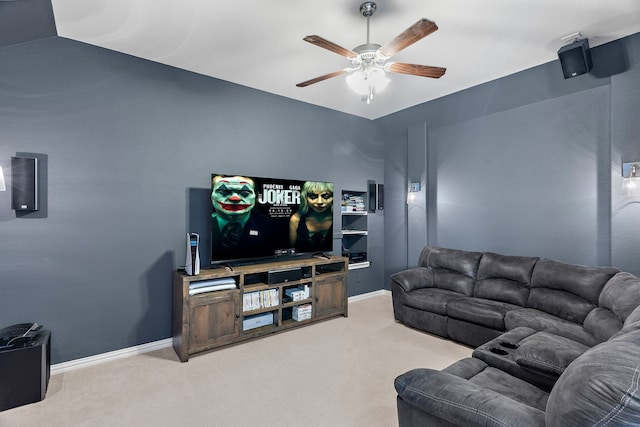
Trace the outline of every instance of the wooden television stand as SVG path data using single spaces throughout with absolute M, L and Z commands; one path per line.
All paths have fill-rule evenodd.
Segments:
M 214 349 L 303 326 L 333 317 L 348 315 L 347 291 L 348 258 L 334 256 L 283 260 L 225 268 L 202 270 L 199 275 L 191 276 L 175 271 L 173 285 L 173 347 L 182 362 L 186 362 L 191 354 Z M 233 288 L 196 293 L 193 288 L 211 285 L 215 288 L 217 283 L 224 283 Z

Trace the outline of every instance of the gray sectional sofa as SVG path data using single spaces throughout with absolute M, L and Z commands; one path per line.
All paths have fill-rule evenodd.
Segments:
M 397 273 L 391 277 L 394 314 L 398 322 L 475 347 L 472 357 L 460 361 L 441 371 L 418 368 L 399 376 L 395 383 L 398 394 L 398 414 L 401 427 L 417 425 L 450 426 L 458 425 L 535 426 L 640 425 L 640 279 L 611 267 L 591 267 L 568 264 L 544 258 L 511 256 L 426 246 L 420 255 L 418 267 Z

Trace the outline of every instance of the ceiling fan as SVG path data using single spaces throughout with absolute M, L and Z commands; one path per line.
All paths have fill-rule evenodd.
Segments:
M 361 14 L 367 19 L 367 42 L 351 50 L 347 49 L 316 35 L 307 36 L 303 40 L 347 58 L 351 61 L 351 67 L 323 75 L 297 84 L 296 87 L 304 87 L 335 77 L 348 73 L 347 82 L 354 91 L 362 95 L 368 104 L 373 100 L 376 91 L 382 90 L 389 81 L 385 74 L 387 72 L 392 72 L 431 78 L 440 78 L 445 72 L 447 68 L 396 62 L 388 62 L 389 58 L 404 49 L 439 29 L 435 22 L 425 19 L 421 19 L 391 41 L 383 46 L 369 42 L 369 19 L 377 9 L 376 2 L 368 1 L 361 4 L 359 9 Z

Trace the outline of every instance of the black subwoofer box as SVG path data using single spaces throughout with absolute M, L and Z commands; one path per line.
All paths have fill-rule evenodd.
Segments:
M 36 402 L 44 399 L 47 390 L 50 374 L 50 331 L 44 329 L 39 331 L 32 343 L 24 347 L 0 349 L 0 411 Z

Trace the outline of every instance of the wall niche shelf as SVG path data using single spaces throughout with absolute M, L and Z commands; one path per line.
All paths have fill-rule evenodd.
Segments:
M 367 241 L 368 235 L 368 214 L 365 203 L 367 196 L 367 191 L 352 191 L 342 190 L 341 221 L 342 255 L 349 258 L 349 270 L 365 268 L 370 267 L 370 262 L 368 259 L 368 245 Z

